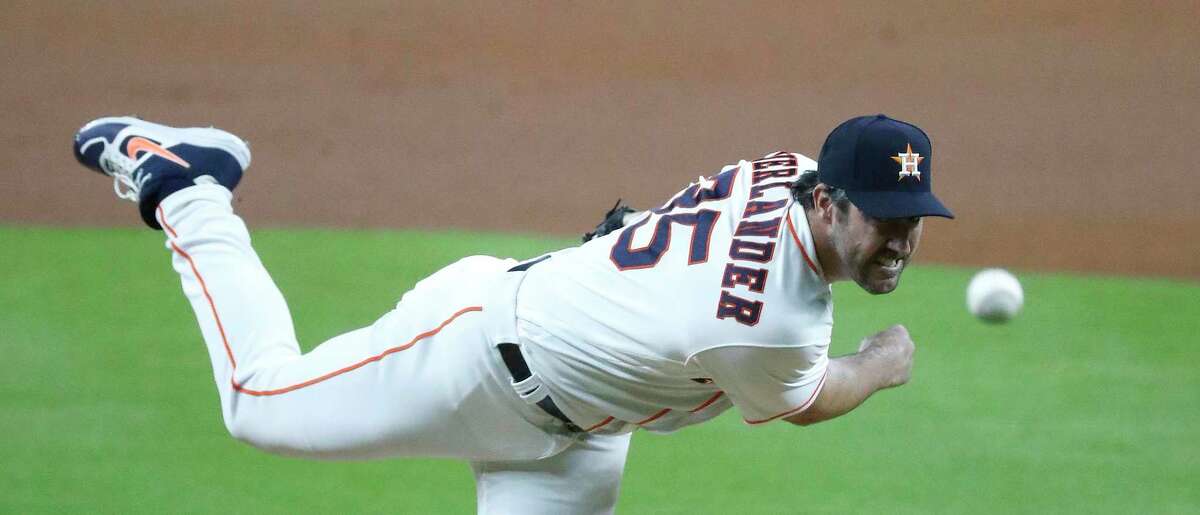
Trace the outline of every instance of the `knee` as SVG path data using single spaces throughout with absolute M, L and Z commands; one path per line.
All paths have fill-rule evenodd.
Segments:
M 261 441 L 262 437 L 261 431 L 254 427 L 251 417 L 248 417 L 241 413 L 227 413 L 224 419 L 225 427 L 230 436 L 236 440 L 258 447 L 257 442 Z
M 227 413 L 224 419 L 225 427 L 229 435 L 238 441 L 267 452 L 278 454 L 287 454 L 289 449 L 276 430 L 272 429 L 271 424 L 265 424 L 262 419 L 244 411 L 239 411 L 231 413 Z
M 226 416 L 224 420 L 226 429 L 229 435 L 236 440 L 268 453 L 277 455 L 320 459 L 337 458 L 336 454 L 331 454 L 322 449 L 314 448 L 309 442 L 310 436 L 302 425 L 288 423 L 276 413 L 254 412 L 242 410 Z

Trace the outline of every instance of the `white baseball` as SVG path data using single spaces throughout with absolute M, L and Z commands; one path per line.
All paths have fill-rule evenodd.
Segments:
M 996 268 L 982 270 L 974 275 L 967 288 L 967 306 L 970 313 L 985 321 L 992 322 L 1004 322 L 1015 316 L 1020 310 L 1023 304 L 1023 291 L 1019 281 L 1014 275 L 1005 270 Z

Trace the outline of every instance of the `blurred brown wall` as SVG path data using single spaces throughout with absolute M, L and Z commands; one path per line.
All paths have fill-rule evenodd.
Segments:
M 488 230 L 576 233 L 591 226 L 617 196 L 643 207 L 663 200 L 689 181 L 739 159 L 787 148 L 815 157 L 827 131 L 849 115 L 882 112 L 920 124 L 934 137 L 936 188 L 960 218 L 929 223 L 923 254 L 926 262 L 1200 277 L 1200 189 L 1195 178 L 1200 125 L 1199 4 L 1192 2 L 880 2 L 806 5 L 795 2 L 632 2 L 616 4 L 549 2 L 185 2 L 8 2 L 1 20 L 0 143 L 0 222 L 9 223 L 111 225 L 136 223 L 131 207 L 114 202 L 101 177 L 85 176 L 67 150 L 74 129 L 96 115 L 133 113 L 174 124 L 218 124 L 251 140 L 255 160 L 237 206 L 253 226 L 454 227 Z

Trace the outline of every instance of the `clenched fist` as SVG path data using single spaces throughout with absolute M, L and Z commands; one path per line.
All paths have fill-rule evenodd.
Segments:
M 861 343 L 859 349 L 859 354 L 877 360 L 884 365 L 882 373 L 879 377 L 881 381 L 880 389 L 893 387 L 902 385 L 908 382 L 911 374 L 915 346 L 907 329 L 902 325 L 893 325 L 887 329 L 864 339 Z

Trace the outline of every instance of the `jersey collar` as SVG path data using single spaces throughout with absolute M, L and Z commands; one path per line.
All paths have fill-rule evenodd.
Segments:
M 824 282 L 824 276 L 823 269 L 819 261 L 809 224 L 802 207 L 797 208 L 798 202 L 792 202 L 789 206 L 787 216 L 787 229 L 791 239 L 798 248 L 807 267 Z

